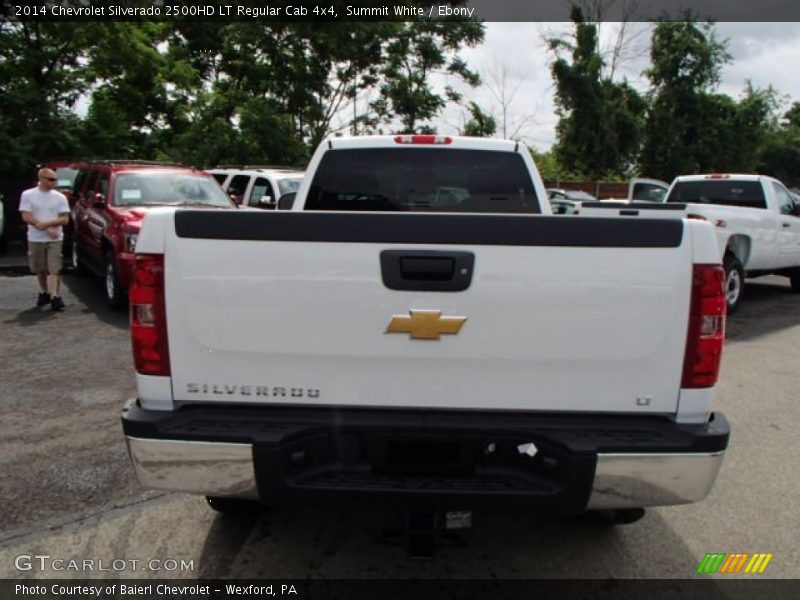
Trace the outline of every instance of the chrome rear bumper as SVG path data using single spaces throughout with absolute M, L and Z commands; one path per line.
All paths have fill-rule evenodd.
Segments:
M 724 452 L 708 453 L 685 453 L 598 454 L 594 480 L 587 509 L 607 509 L 672 505 L 700 501 L 709 494 L 723 461 Z M 258 499 L 252 444 L 225 443 L 141 438 L 127 436 L 129 453 L 139 480 L 144 487 L 188 492 L 212 496 Z
M 599 454 L 588 509 L 600 509 L 632 508 L 681 504 L 700 501 L 708 495 L 715 481 L 724 457 L 724 452 L 699 454 Z
M 212 496 L 258 499 L 253 461 L 252 444 L 244 444 L 147 439 L 127 437 L 128 450 L 139 480 L 143 487 L 188 492 Z

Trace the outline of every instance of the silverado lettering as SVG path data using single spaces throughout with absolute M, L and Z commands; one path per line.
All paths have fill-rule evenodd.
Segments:
M 260 396 L 287 397 L 300 398 L 304 397 L 311 398 L 320 398 L 320 390 L 311 388 L 253 385 L 221 384 L 213 383 L 186 383 L 186 389 L 187 393 L 194 394 L 219 394 L 252 396 L 250 395 Z

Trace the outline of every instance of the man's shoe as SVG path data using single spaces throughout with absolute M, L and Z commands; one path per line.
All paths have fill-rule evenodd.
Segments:
M 51 305 L 51 310 L 56 311 L 63 311 L 65 307 L 63 300 L 60 297 L 56 296 L 52 298 Z
M 51 298 L 48 292 L 40 293 L 39 292 L 36 307 L 41 307 L 51 303 Z

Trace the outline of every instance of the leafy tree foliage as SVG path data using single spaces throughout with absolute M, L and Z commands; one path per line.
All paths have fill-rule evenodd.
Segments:
M 586 22 L 580 9 L 574 8 L 571 15 L 575 28 L 574 45 L 562 40 L 551 40 L 551 49 L 557 52 L 567 47 L 571 52 L 571 63 L 562 57 L 556 58 L 551 68 L 556 85 L 556 107 L 560 118 L 557 128 L 558 142 L 555 148 L 557 159 L 573 171 L 595 179 L 610 174 L 626 172 L 635 161 L 639 145 L 642 114 L 645 108 L 644 100 L 628 83 L 617 83 L 602 76 L 603 60 L 598 50 L 597 24 Z
M 90 156 L 110 158 L 154 158 L 157 151 L 152 133 L 164 125 L 164 115 L 166 111 L 168 80 L 164 55 L 156 47 L 165 41 L 169 23 L 135 23 L 109 22 L 97 28 L 94 43 L 87 51 L 88 73 L 92 82 L 92 99 L 84 126 L 86 147 Z
M 313 148 L 327 135 L 353 127 L 368 131 L 399 124 L 402 130 L 422 129 L 447 103 L 461 100 L 451 89 L 435 90 L 430 78 L 440 71 L 476 84 L 477 77 L 458 56 L 459 49 L 483 40 L 482 23 L 322 22 L 197 22 L 186 20 L 167 22 L 23 23 L 7 19 L 0 26 L 0 145 L 0 170 L 29 169 L 33 164 L 61 157 L 164 158 L 205 166 L 223 162 L 296 164 L 304 162 Z M 380 97 L 361 101 L 361 113 L 345 110 L 368 91 Z
M 716 39 L 713 27 L 710 23 L 700 24 L 688 13 L 685 21 L 659 22 L 654 31 L 651 46 L 651 67 L 645 72 L 651 82 L 650 105 L 644 132 L 644 140 L 641 158 L 641 170 L 648 175 L 668 180 L 679 174 L 694 173 L 713 170 L 720 157 L 719 137 L 724 137 L 736 114 L 736 105 L 730 98 L 712 95 L 711 89 L 718 83 L 722 66 L 730 60 L 725 43 Z
M 552 181 L 557 181 L 581 179 L 582 175 L 577 173 L 571 172 L 563 168 L 561 163 L 552 150 L 547 152 L 541 152 L 532 147 L 528 147 L 531 154 L 543 180 Z
M 373 109 L 387 121 L 392 114 L 402 122 L 401 133 L 413 133 L 425 129 L 424 122 L 436 116 L 446 103 L 446 99 L 457 102 L 461 100 L 460 95 L 448 86 L 443 97 L 432 89 L 430 77 L 435 72 L 442 72 L 461 78 L 473 87 L 480 83 L 479 76 L 456 54 L 462 45 L 473 46 L 483 41 L 483 24 L 471 21 L 466 22 L 445 20 L 407 23 L 387 45 L 385 62 L 380 71 L 383 81 L 380 89 L 383 97 L 373 104 Z
M 72 155 L 79 147 L 80 122 L 72 110 L 78 99 L 87 89 L 89 75 L 82 61 L 84 50 L 96 31 L 94 24 L 32 22 L 15 24 L 8 21 L 1 21 L 0 29 L 0 106 L 0 171 L 30 170 L 39 158 L 54 158 Z
M 782 123 L 777 124 L 767 132 L 761 145 L 758 160 L 758 172 L 775 177 L 796 188 L 800 188 L 800 102 L 795 102 L 789 110 L 784 114 Z
M 795 102 L 792 106 L 784 115 L 784 119 L 787 125 L 793 127 L 800 128 L 800 102 Z
M 477 137 L 491 137 L 495 132 L 497 127 L 495 119 L 490 115 L 486 113 L 474 102 L 469 103 L 470 120 L 464 125 L 463 135 Z
M 741 98 L 737 101 L 726 95 L 714 93 L 713 89 L 719 81 L 721 69 L 731 58 L 726 49 L 726 43 L 717 39 L 712 23 L 699 24 L 688 15 L 684 22 L 660 22 L 654 31 L 651 54 L 652 64 L 647 74 L 651 81 L 652 87 L 641 160 L 641 171 L 649 175 L 669 180 L 676 175 L 717 171 L 736 172 L 754 172 L 768 168 L 763 156 L 769 142 L 774 162 L 774 150 L 783 144 L 776 136 L 779 126 L 775 116 L 779 102 L 777 92 L 771 87 L 762 90 L 756 89 L 748 82 Z

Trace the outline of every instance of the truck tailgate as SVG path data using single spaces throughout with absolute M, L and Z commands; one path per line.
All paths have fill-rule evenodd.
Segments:
M 346 406 L 672 413 L 676 411 L 686 338 L 691 279 L 691 239 L 680 220 L 618 219 L 482 215 L 325 213 L 214 213 L 181 210 L 166 238 L 166 303 L 173 391 L 175 402 Z M 466 290 L 456 291 L 395 290 L 385 286 L 380 254 L 387 250 L 406 255 L 462 252 L 475 256 Z M 432 311 L 434 327 L 448 328 L 437 316 L 465 318 L 458 333 L 441 333 L 437 339 L 412 339 L 411 311 Z M 393 317 L 405 323 L 397 334 L 386 332 Z

